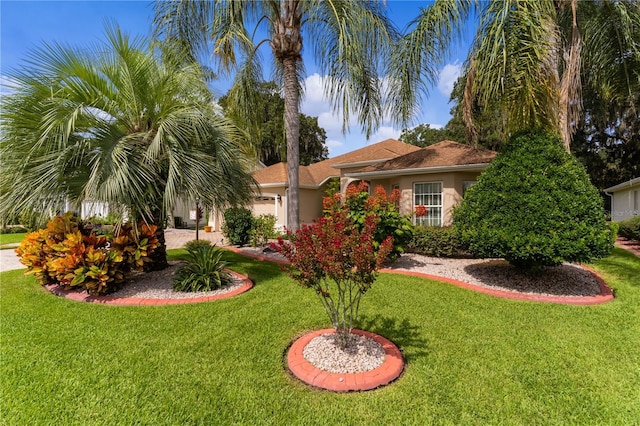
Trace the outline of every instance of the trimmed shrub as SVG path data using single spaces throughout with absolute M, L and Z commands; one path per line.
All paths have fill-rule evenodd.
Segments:
M 583 167 L 564 149 L 558 136 L 538 131 L 528 131 L 514 135 L 480 177 L 477 184 L 470 188 L 460 206 L 454 210 L 454 225 L 462 241 L 475 256 L 483 258 L 496 257 L 504 258 L 517 267 L 533 273 L 543 266 L 555 266 L 565 262 L 588 262 L 607 256 L 612 248 L 612 231 L 606 222 L 602 199 L 590 181 Z
M 633 240 L 640 241 L 640 216 L 636 216 L 617 222 L 619 229 L 618 234 L 622 237 Z
M 274 215 L 268 214 L 263 214 L 256 218 L 254 218 L 253 227 L 250 232 L 250 239 L 252 247 L 266 246 L 270 239 L 276 238 L 278 234 L 275 230 L 276 218 Z
M 24 233 L 28 232 L 27 229 L 22 226 L 12 226 L 4 228 L 0 228 L 0 234 L 13 234 Z
M 231 244 L 243 246 L 248 243 L 250 239 L 250 233 L 253 226 L 253 217 L 251 212 L 249 209 L 242 207 L 234 207 L 226 210 L 224 214 L 224 222 L 222 226 L 222 232 Z
M 187 263 L 179 267 L 174 276 L 173 285 L 173 289 L 177 291 L 187 292 L 210 291 L 218 289 L 232 282 L 231 274 L 223 270 L 229 263 L 220 259 L 224 252 L 214 245 L 192 245 L 187 251 Z
M 28 234 L 16 250 L 21 262 L 27 267 L 27 274 L 33 274 L 43 285 L 52 284 L 59 284 L 67 288 L 83 289 L 92 294 L 105 294 L 115 291 L 125 282 L 126 274 L 133 270 L 144 270 L 146 264 L 151 262 L 150 255 L 159 244 L 155 236 L 156 227 L 141 224 L 136 227 L 130 224 L 123 225 L 114 236 L 95 235 L 94 231 L 87 229 L 71 212 L 54 218 L 47 223 L 46 228 Z
M 452 227 L 444 227 L 416 226 L 411 240 L 408 244 L 406 250 L 407 252 L 436 257 L 468 257 L 469 253 L 465 251 L 459 240 L 458 235 Z

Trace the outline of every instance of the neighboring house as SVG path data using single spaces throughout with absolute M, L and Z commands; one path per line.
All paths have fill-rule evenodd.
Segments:
M 330 178 L 340 178 L 340 191 L 345 192 L 348 185 L 360 181 L 367 181 L 371 190 L 380 184 L 389 194 L 394 189 L 401 190 L 400 210 L 402 214 L 411 214 L 419 204 L 428 207 L 428 215 L 414 219 L 423 225 L 442 226 L 451 225 L 451 210 L 462 198 L 466 189 L 476 182 L 478 176 L 496 155 L 494 151 L 483 150 L 451 141 L 444 141 L 422 149 L 393 139 L 389 139 L 327 160 L 307 166 L 300 166 L 300 223 L 309 223 L 322 215 L 322 201 Z M 271 214 L 276 216 L 278 227 L 283 228 L 287 223 L 286 211 L 288 181 L 286 163 L 279 163 L 256 171 L 253 175 L 259 185 L 261 192 L 256 198 L 252 208 L 254 215 Z
M 614 221 L 621 221 L 631 217 L 640 215 L 640 177 L 638 177 L 606 189 L 604 190 L 606 194 L 612 197 L 611 210 L 611 219 Z

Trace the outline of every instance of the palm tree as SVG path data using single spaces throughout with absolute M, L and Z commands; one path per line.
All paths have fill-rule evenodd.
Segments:
M 233 126 L 216 112 L 214 100 L 205 80 L 200 66 L 179 60 L 163 61 L 149 49 L 144 39 L 131 39 L 114 26 L 107 26 L 105 43 L 86 50 L 49 43 L 30 54 L 24 67 L 9 74 L 15 84 L 14 93 L 2 98 L 2 181 L 11 183 L 3 188 L 0 207 L 2 213 L 10 214 L 28 207 L 44 210 L 57 209 L 66 199 L 76 204 L 88 199 L 126 208 L 130 219 L 144 220 L 158 226 L 158 237 L 162 245 L 153 259 L 156 270 L 166 266 L 166 252 L 164 242 L 164 221 L 177 199 L 198 200 L 207 208 L 249 201 L 253 181 L 239 155 L 239 143 Z
M 582 90 L 584 85 L 599 94 L 605 102 L 620 102 L 636 108 L 638 101 L 637 94 L 640 90 L 640 2 L 633 0 L 611 1 L 544 0 L 534 1 L 505 0 L 485 2 L 473 0 L 436 0 L 434 4 L 422 12 L 396 52 L 393 81 L 398 106 L 414 104 L 419 96 L 417 89 L 425 90 L 427 84 L 437 80 L 438 64 L 442 63 L 452 41 L 458 38 L 472 10 L 476 9 L 480 20 L 476 36 L 465 65 L 467 78 L 463 108 L 472 139 L 475 133 L 471 122 L 471 104 L 476 101 L 483 105 L 499 104 L 505 112 L 508 130 L 537 126 L 555 129 L 560 133 L 567 150 L 582 113 Z M 412 111 L 406 108 L 397 108 L 399 121 L 409 120 Z
M 238 110 L 250 117 L 254 89 L 262 76 L 259 48 L 265 41 L 270 44 L 276 75 L 282 87 L 285 103 L 285 126 L 289 190 L 288 197 L 288 228 L 295 231 L 299 226 L 299 110 L 303 72 L 302 49 L 309 43 L 319 69 L 325 76 L 325 92 L 334 108 L 342 111 L 345 129 L 351 115 L 355 114 L 368 135 L 378 126 L 384 113 L 380 59 L 389 55 L 397 34 L 383 12 L 383 4 L 373 1 L 351 0 L 267 0 L 263 1 L 223 0 L 197 1 L 156 2 L 154 23 L 158 37 L 167 40 L 177 40 L 190 49 L 194 57 L 199 57 L 211 47 L 221 73 L 236 70 L 234 85 L 229 97 Z M 264 39 L 256 42 L 254 36 L 264 35 Z

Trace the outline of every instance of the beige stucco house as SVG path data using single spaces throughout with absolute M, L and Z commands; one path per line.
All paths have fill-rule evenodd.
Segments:
M 300 223 L 309 223 L 322 215 L 322 201 L 330 178 L 339 178 L 341 191 L 345 191 L 349 184 L 360 181 L 367 181 L 372 189 L 380 185 L 388 192 L 398 188 L 401 192 L 400 210 L 404 214 L 411 214 L 419 204 L 428 207 L 428 215 L 414 219 L 420 224 L 436 226 L 451 225 L 451 210 L 462 198 L 466 189 L 474 183 L 479 175 L 496 155 L 494 151 L 483 150 L 451 141 L 443 141 L 425 148 L 421 148 L 392 139 L 388 139 L 351 152 L 307 166 L 300 166 Z M 271 214 L 276 216 L 277 226 L 281 228 L 287 225 L 287 206 L 288 182 L 285 162 L 257 170 L 253 175 L 262 191 L 256 197 L 252 207 L 254 215 Z M 218 224 L 209 222 L 214 226 Z
M 621 221 L 631 217 L 640 215 L 640 177 L 638 177 L 606 189 L 604 190 L 606 194 L 612 197 L 611 212 L 611 219 L 614 221 Z

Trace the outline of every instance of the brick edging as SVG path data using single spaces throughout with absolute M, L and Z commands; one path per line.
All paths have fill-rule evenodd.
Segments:
M 226 271 L 243 280 L 243 284 L 238 288 L 232 291 L 223 294 L 193 298 L 168 299 L 156 298 L 144 298 L 120 297 L 107 295 L 101 296 L 95 296 L 73 290 L 66 290 L 57 285 L 53 284 L 44 286 L 47 290 L 56 295 L 71 300 L 82 302 L 96 303 L 108 305 L 131 306 L 153 306 L 166 305 L 187 304 L 208 302 L 232 297 L 250 290 L 254 284 L 248 277 L 227 269 Z
M 580 305 L 593 305 L 605 303 L 613 300 L 614 296 L 611 289 L 597 272 L 583 265 L 578 265 L 582 268 L 594 275 L 599 285 L 600 290 L 598 294 L 594 296 L 559 296 L 513 292 L 505 290 L 493 289 L 457 280 L 441 276 L 411 271 L 392 269 L 381 269 L 380 272 L 394 274 L 412 276 L 434 280 L 454 285 L 463 288 L 497 297 L 515 300 L 531 301 L 561 304 Z M 270 257 L 251 253 L 247 253 L 236 247 L 225 247 L 228 249 L 239 254 L 262 261 L 267 261 L 282 264 L 288 264 L 288 262 Z
M 360 391 L 371 390 L 390 383 L 399 377 L 404 368 L 404 361 L 401 353 L 397 346 L 387 339 L 374 333 L 361 330 L 352 330 L 352 333 L 372 339 L 382 346 L 386 354 L 383 364 L 372 370 L 359 373 L 333 373 L 317 368 L 304 358 L 303 353 L 304 347 L 314 338 L 324 334 L 335 334 L 335 329 L 324 329 L 311 332 L 297 339 L 291 346 L 287 354 L 287 365 L 292 374 L 302 381 L 314 387 L 337 392 Z

